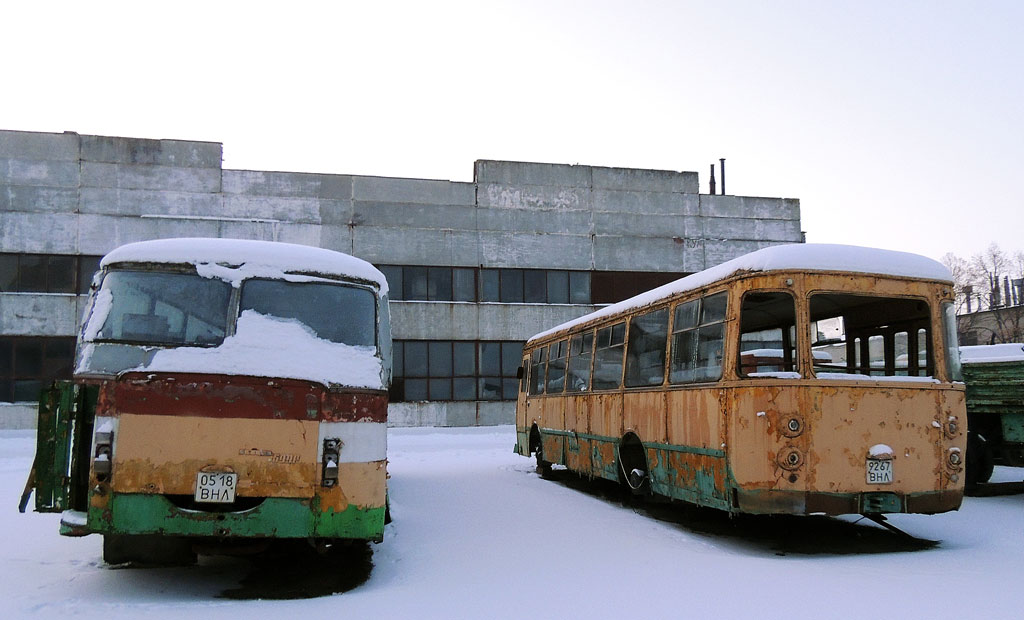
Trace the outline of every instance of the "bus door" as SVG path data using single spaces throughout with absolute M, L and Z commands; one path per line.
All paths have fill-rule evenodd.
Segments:
M 66 510 L 86 511 L 94 410 L 98 389 L 94 386 L 77 385 L 69 381 L 58 381 L 42 392 L 38 411 L 36 452 L 32 470 L 19 506 L 23 513 L 34 487 L 36 495 L 35 512 L 62 512 Z

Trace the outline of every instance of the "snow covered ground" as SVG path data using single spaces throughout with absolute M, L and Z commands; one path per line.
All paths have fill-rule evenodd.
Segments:
M 715 512 L 660 505 L 631 506 L 602 484 L 582 484 L 563 473 L 556 481 L 541 480 L 533 471 L 532 461 L 513 454 L 514 432 L 511 427 L 465 429 L 393 429 L 389 435 L 393 519 L 382 544 L 372 546 L 374 566 L 366 582 L 347 592 L 300 600 L 233 600 L 221 597 L 253 573 L 252 560 L 203 558 L 199 566 L 184 568 L 108 568 L 101 563 L 99 536 L 76 539 L 58 536 L 58 515 L 18 514 L 15 508 L 35 449 L 32 431 L 0 431 L 0 490 L 8 505 L 1 522 L 4 543 L 0 558 L 0 597 L 4 617 L 91 617 L 204 618 L 211 617 L 464 618 L 681 617 L 704 618 L 1009 618 L 1024 615 L 1024 495 L 967 499 L 959 512 L 935 516 L 897 515 L 890 522 L 920 538 L 938 541 L 936 545 L 910 542 L 857 518 L 726 518 Z M 997 468 L 995 480 L 1024 479 L 1024 469 Z

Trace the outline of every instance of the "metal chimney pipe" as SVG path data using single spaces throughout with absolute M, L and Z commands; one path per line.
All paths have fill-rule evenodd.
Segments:
M 1012 298 L 1010 285 L 1008 276 L 1004 275 L 1005 306 L 1012 306 Z
M 710 166 L 710 189 L 709 193 L 713 196 L 716 192 L 715 167 L 713 163 Z
M 969 315 L 972 311 L 972 305 L 971 300 L 973 292 L 973 285 L 965 285 L 963 288 L 963 292 L 965 296 L 966 300 L 966 310 Z
M 725 187 L 725 158 L 720 158 L 720 172 L 721 190 L 721 194 L 724 195 L 726 194 Z

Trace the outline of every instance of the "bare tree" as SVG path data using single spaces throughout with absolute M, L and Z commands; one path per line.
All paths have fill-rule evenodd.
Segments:
M 950 270 L 953 275 L 959 326 L 962 340 L 986 344 L 1024 341 L 1024 301 L 1020 285 L 1024 275 L 1024 251 L 1009 255 L 993 242 L 984 252 L 973 255 L 968 261 L 948 252 L 943 258 L 943 262 Z

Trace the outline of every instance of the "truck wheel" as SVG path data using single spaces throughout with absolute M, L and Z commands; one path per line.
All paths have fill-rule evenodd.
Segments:
M 103 539 L 103 559 L 106 564 L 115 565 L 128 563 L 155 566 L 185 566 L 195 564 L 197 557 L 192 550 L 191 542 L 185 538 L 154 535 L 130 535 L 104 534 Z
M 983 436 L 974 432 L 968 432 L 965 471 L 965 491 L 970 492 L 976 489 L 978 484 L 986 483 L 991 477 L 994 467 L 994 460 L 991 448 Z

